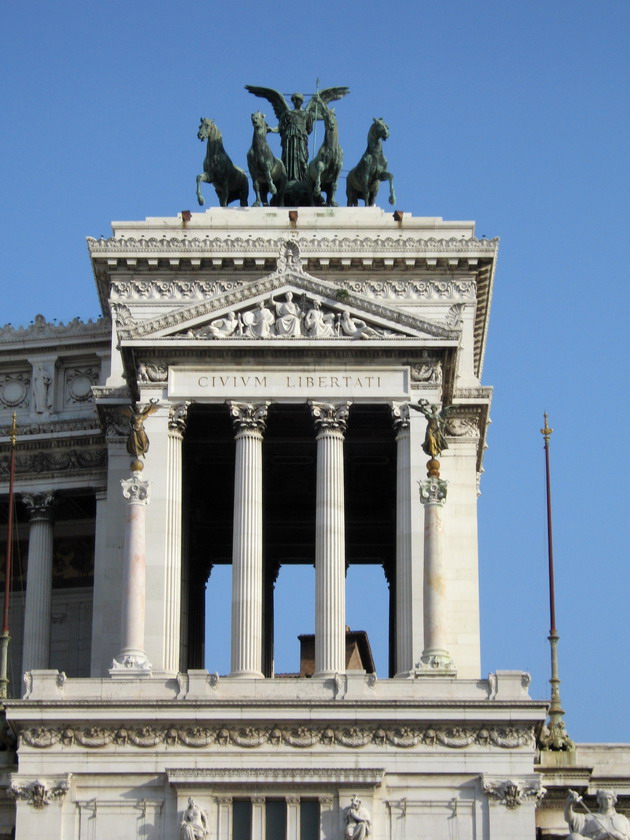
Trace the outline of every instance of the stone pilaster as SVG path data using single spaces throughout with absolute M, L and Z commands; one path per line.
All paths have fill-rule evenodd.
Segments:
M 413 596 L 412 573 L 412 521 L 410 472 L 411 468 L 410 428 L 409 405 L 404 403 L 392 404 L 392 418 L 396 432 L 397 454 L 396 500 L 396 673 L 408 673 L 413 667 Z
M 54 496 L 52 492 L 22 495 L 22 500 L 28 511 L 30 520 L 29 531 L 27 582 L 25 601 L 23 653 L 22 658 L 22 672 L 49 667 L 53 551 L 53 516 Z
M 286 824 L 286 840 L 300 840 L 300 800 L 299 796 L 286 796 L 287 817 Z
M 251 798 L 252 815 L 251 816 L 251 840 L 266 840 L 265 835 L 265 797 L 255 796 Z
M 327 404 L 310 402 L 311 409 L 317 433 L 316 528 L 316 587 L 315 674 L 321 676 L 345 672 L 345 530 L 343 445 L 350 403 Z
M 122 590 L 121 650 L 113 663 L 110 673 L 114 675 L 126 671 L 149 674 L 152 669 L 144 650 L 146 583 L 145 531 L 145 513 L 149 498 L 149 482 L 142 480 L 136 471 L 130 478 L 121 480 L 123 495 L 127 502 L 127 513 Z
M 189 402 L 171 405 L 169 413 L 166 455 L 166 521 L 165 574 L 164 633 L 164 671 L 179 672 L 180 646 L 180 626 L 182 562 L 182 444 L 186 426 L 186 419 Z
M 262 508 L 262 445 L 269 403 L 249 404 L 228 402 L 234 428 L 236 445 L 232 580 L 231 675 L 237 677 L 262 677 L 262 605 L 263 583 Z
M 424 550 L 424 648 L 420 663 L 416 666 L 421 670 L 442 675 L 455 675 L 455 666 L 446 646 L 446 640 L 448 620 L 448 599 L 443 551 L 443 533 L 441 510 L 446 500 L 447 490 L 447 482 L 436 477 L 430 477 L 420 483 L 420 497 L 425 509 Z

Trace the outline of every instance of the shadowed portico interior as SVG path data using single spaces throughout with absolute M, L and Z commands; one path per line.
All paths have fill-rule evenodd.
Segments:
M 183 457 L 184 479 L 184 547 L 182 601 L 182 667 L 204 668 L 214 672 L 212 649 L 204 650 L 205 588 L 213 589 L 213 567 L 232 564 L 232 545 L 235 447 L 231 421 L 225 405 L 192 405 L 189 410 Z M 274 612 L 274 587 L 282 565 L 315 565 L 316 462 L 316 442 L 312 416 L 306 404 L 271 403 L 263 444 L 263 556 L 264 574 L 263 623 L 263 671 L 266 677 L 274 674 Z M 352 404 L 344 446 L 346 565 L 381 565 L 390 592 L 389 677 L 395 673 L 394 650 L 395 618 L 395 504 L 396 448 L 389 407 L 385 405 Z M 292 670 L 299 672 L 299 652 L 296 638 L 296 657 Z M 228 635 L 216 644 L 230 645 Z

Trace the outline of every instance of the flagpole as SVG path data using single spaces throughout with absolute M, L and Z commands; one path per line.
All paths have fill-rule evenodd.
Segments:
M 551 701 L 549 709 L 549 723 L 541 738 L 541 745 L 544 750 L 572 750 L 574 746 L 566 731 L 563 719 L 564 711 L 561 704 L 557 649 L 559 638 L 556 627 L 555 604 L 555 591 L 553 545 L 551 491 L 550 480 L 550 459 L 549 440 L 553 430 L 548 423 L 548 414 L 544 412 L 544 428 L 539 430 L 544 437 L 546 485 L 547 530 L 548 554 L 550 629 L 548 639 L 550 644 L 551 660 Z
M 17 430 L 16 413 L 13 411 L 12 424 L 10 430 L 10 467 L 7 542 L 5 572 L 5 581 L 3 627 L 0 636 L 0 698 L 8 698 L 8 650 L 10 638 L 9 629 L 9 618 L 13 532 L 14 481 L 15 469 L 15 455 Z

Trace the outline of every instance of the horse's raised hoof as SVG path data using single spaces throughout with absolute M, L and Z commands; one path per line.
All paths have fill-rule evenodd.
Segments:
M 394 196 L 391 196 L 389 199 L 389 201 L 390 205 L 394 205 L 396 200 Z
M 203 196 L 198 196 L 198 201 L 199 205 L 203 206 L 205 203 Z

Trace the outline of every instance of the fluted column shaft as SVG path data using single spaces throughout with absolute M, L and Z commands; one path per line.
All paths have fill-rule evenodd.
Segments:
M 316 527 L 316 600 L 315 643 L 315 674 L 321 676 L 344 672 L 346 667 L 345 638 L 345 530 L 343 445 L 350 403 L 334 404 L 310 403 L 317 433 Z
M 54 494 L 50 492 L 23 495 L 22 499 L 30 515 L 28 554 L 27 583 L 25 601 L 22 671 L 49 668 L 53 554 L 53 516 Z
M 182 444 L 186 426 L 186 416 L 189 402 L 172 406 L 169 412 L 166 469 L 166 568 L 164 618 L 164 636 L 165 642 L 164 665 L 165 671 L 178 672 L 180 662 L 181 581 L 182 543 Z
M 231 675 L 237 677 L 262 677 L 262 607 L 263 585 L 262 484 L 262 444 L 266 421 L 267 410 L 269 403 L 257 404 L 228 403 L 233 422 L 236 443 L 232 578 Z
M 411 485 L 410 477 L 411 461 L 409 406 L 405 404 L 394 404 L 392 408 L 392 416 L 396 431 L 397 455 L 396 498 L 396 673 L 409 672 L 413 667 L 413 614 L 412 555 Z
M 121 649 L 113 664 L 113 669 L 118 670 L 122 668 L 148 672 L 152 668 L 144 652 L 146 581 L 145 530 L 145 513 L 149 498 L 149 483 L 140 478 L 138 472 L 133 472 L 131 478 L 121 480 L 127 511 L 122 588 Z
M 446 639 L 448 630 L 446 569 L 444 565 L 441 510 L 445 502 L 447 482 L 432 476 L 420 484 L 420 496 L 425 509 L 424 551 L 424 648 L 421 660 L 422 667 L 438 670 L 454 670 L 454 664 L 448 652 Z

